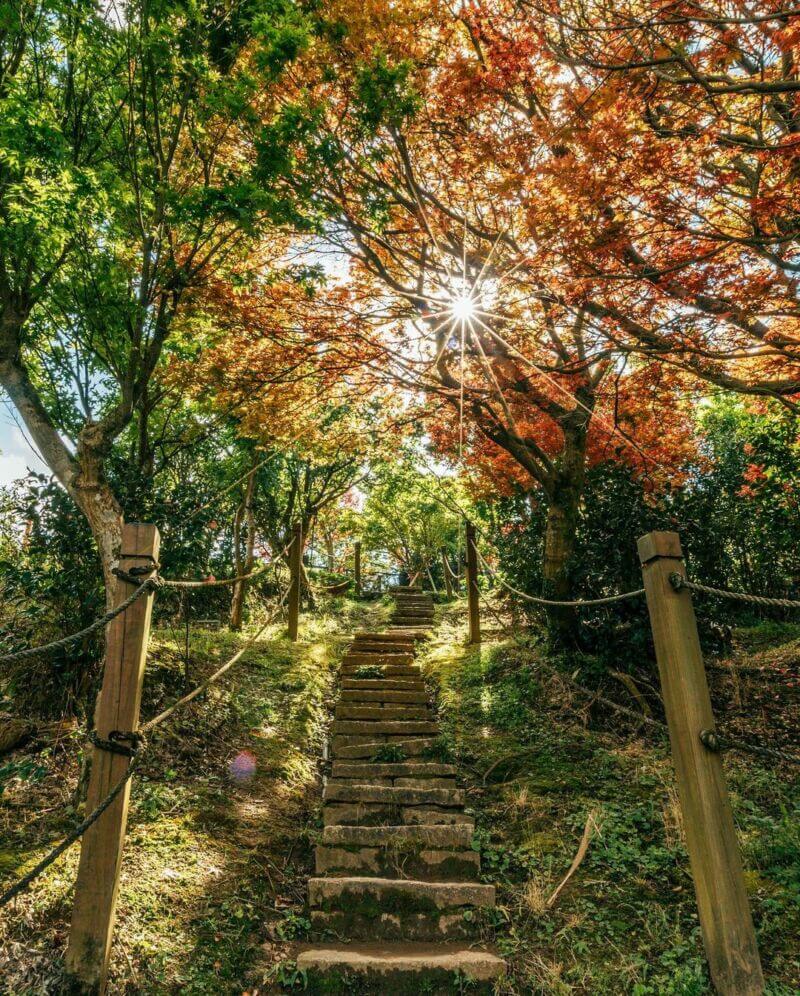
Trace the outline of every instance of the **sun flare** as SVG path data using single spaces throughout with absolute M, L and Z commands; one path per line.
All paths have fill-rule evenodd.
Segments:
M 453 318 L 462 322 L 469 322 L 476 316 L 476 305 L 474 300 L 469 294 L 461 294 L 453 299 L 450 308 Z

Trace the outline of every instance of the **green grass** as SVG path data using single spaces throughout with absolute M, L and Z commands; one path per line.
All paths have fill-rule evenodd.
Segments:
M 318 769 L 331 702 L 334 672 L 351 629 L 382 611 L 338 599 L 327 604 L 325 617 L 303 617 L 300 642 L 292 646 L 275 626 L 225 679 L 156 735 L 132 791 L 129 824 L 123 863 L 109 986 L 109 994 L 237 994 L 260 987 L 288 955 L 291 943 L 307 932 L 306 889 L 321 802 Z M 14 759 L 20 770 L 8 776 L 2 798 L 7 805 L 0 820 L 0 882 L 32 866 L 76 819 L 66 806 L 78 773 L 82 739 L 72 734 L 57 751 Z M 79 851 L 76 846 L 47 871 L 0 926 L 0 993 L 29 996 L 63 993 L 61 963 L 69 924 L 70 894 Z M 167 629 L 153 633 L 141 712 L 147 718 L 184 691 L 182 636 Z M 190 684 L 196 683 L 235 652 L 248 635 L 195 630 L 192 637 Z
M 445 624 L 428 648 L 422 666 L 437 687 L 444 737 L 456 762 L 468 776 L 468 805 L 477 819 L 473 846 L 481 852 L 484 878 L 499 885 L 498 902 L 506 920 L 498 931 L 498 943 L 511 968 L 498 993 L 522 996 L 581 994 L 596 996 L 699 996 L 710 992 L 667 742 L 657 734 L 640 735 L 626 719 L 601 731 L 586 727 L 583 696 L 574 697 L 563 670 L 570 671 L 568 659 L 555 662 L 533 641 L 525 648 L 494 633 L 479 651 L 463 647 L 463 629 Z M 747 871 L 747 881 L 770 995 L 800 994 L 800 785 L 795 768 L 773 770 L 748 757 L 726 755 L 725 766 Z M 584 861 L 552 907 L 547 901 L 570 868 L 590 813 L 596 829 Z M 781 629 L 759 639 L 759 646 L 794 635 Z

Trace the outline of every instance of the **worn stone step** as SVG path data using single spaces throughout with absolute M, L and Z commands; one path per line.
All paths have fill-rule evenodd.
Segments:
M 459 849 L 471 847 L 473 832 L 471 826 L 467 824 L 459 825 L 387 825 L 381 826 L 333 825 L 323 828 L 322 843 L 327 846 L 348 847 L 399 847 L 406 850 L 429 848 L 438 849 Z
M 428 721 L 378 721 L 334 720 L 331 726 L 331 733 L 345 735 L 360 736 L 385 735 L 406 736 L 410 734 L 425 735 L 438 733 L 439 728 L 437 723 Z
M 339 784 L 334 781 L 328 781 L 323 794 L 323 802 L 360 802 L 390 804 L 405 806 L 432 805 L 448 808 L 463 807 L 465 800 L 464 790 L 445 788 L 435 788 L 419 789 L 403 787 L 387 787 L 364 784 Z
M 402 633 L 387 631 L 377 633 L 365 631 L 354 635 L 354 642 L 358 644 L 362 642 L 373 641 L 390 644 L 396 644 L 404 642 L 411 642 L 415 644 L 419 641 L 415 634 L 410 634 L 406 639 Z
M 479 933 L 482 925 L 480 912 L 493 908 L 495 901 L 495 890 L 493 886 L 476 883 L 427 882 L 420 880 L 394 880 L 355 876 L 336 878 L 312 878 L 309 882 L 312 927 L 355 939 L 370 938 L 416 940 L 434 940 L 471 937 Z
M 384 706 L 373 704 L 354 705 L 349 703 L 337 705 L 335 712 L 335 720 L 406 720 L 410 721 L 419 720 L 430 720 L 434 717 L 429 705 L 392 704 L 388 704 Z
M 392 616 L 390 625 L 394 627 L 405 628 L 416 628 L 429 625 L 434 621 L 434 615 L 421 614 L 397 613 Z
M 334 756 L 338 759 L 373 759 L 387 746 L 388 740 L 378 740 L 374 738 L 362 743 L 333 745 Z M 418 756 L 436 747 L 438 739 L 430 737 L 418 737 L 406 739 L 401 738 L 393 740 L 392 747 L 400 749 L 406 758 Z
M 343 703 L 364 704 L 375 703 L 398 704 L 428 704 L 429 697 L 426 691 L 395 690 L 345 689 L 340 692 L 339 701 Z
M 480 858 L 478 853 L 471 849 L 436 849 L 413 847 L 402 848 L 398 846 L 360 847 L 348 847 L 320 845 L 315 848 L 316 874 L 335 877 L 354 876 L 407 879 L 442 882 L 461 881 L 477 881 L 480 873 Z
M 347 653 L 387 653 L 391 654 L 400 653 L 410 654 L 413 656 L 415 652 L 415 643 L 409 640 L 405 639 L 394 643 L 388 641 L 378 642 L 359 641 L 352 643 L 348 649 Z
M 342 659 L 342 664 L 353 665 L 408 665 L 413 663 L 414 659 L 413 653 L 402 653 L 386 652 L 372 653 L 348 652 Z
M 398 665 L 361 665 L 355 666 L 348 664 L 343 664 L 340 674 L 343 678 L 362 677 L 373 677 L 378 674 L 383 677 L 390 678 L 409 678 L 422 676 L 419 667 L 415 665 L 402 666 Z
M 340 734 L 331 737 L 330 742 L 334 755 L 338 758 L 345 757 L 338 752 L 344 748 L 376 745 L 374 749 L 375 756 L 367 755 L 372 761 L 386 760 L 391 761 L 395 760 L 400 761 L 406 760 L 410 756 L 417 756 L 425 751 L 417 751 L 412 755 L 408 753 L 414 742 L 425 741 L 431 741 L 430 737 L 424 734 L 382 735 L 371 734 L 367 735 L 344 735 Z
M 458 825 L 470 827 L 474 827 L 474 818 L 464 813 L 461 808 L 428 806 L 398 806 L 391 803 L 341 802 L 328 802 L 323 808 L 322 814 L 324 827 L 339 825 L 356 826 L 424 825 L 429 826 L 443 825 L 454 826 Z
M 463 990 L 466 981 L 469 993 L 482 994 L 491 992 L 494 981 L 504 974 L 504 961 L 491 951 L 456 944 L 384 943 L 365 942 L 360 944 L 330 943 L 304 946 L 297 955 L 297 967 L 305 973 L 312 992 L 357 992 L 363 996 L 418 996 L 423 993 L 433 996 L 450 996 Z
M 362 778 L 366 783 L 371 777 L 396 778 L 455 777 L 456 769 L 453 765 L 430 762 L 378 762 L 374 763 L 334 761 L 331 771 L 332 777 Z
M 424 680 L 420 677 L 416 678 L 412 677 L 396 679 L 392 678 L 343 678 L 341 684 L 342 690 L 353 691 L 371 691 L 382 692 L 386 691 L 401 692 L 413 692 L 424 691 L 425 687 Z

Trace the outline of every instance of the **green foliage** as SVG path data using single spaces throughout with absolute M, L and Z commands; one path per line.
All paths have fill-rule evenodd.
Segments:
M 357 118 L 368 132 L 374 132 L 379 128 L 400 129 L 408 119 L 413 117 L 420 105 L 421 97 L 414 89 L 411 80 L 413 65 L 408 59 L 392 64 L 385 53 L 378 53 L 369 64 L 363 64 L 357 68 L 355 79 L 356 95 L 358 99 Z
M 0 562 L 0 578 L 5 592 L 0 623 L 0 639 L 6 653 L 45 643 L 89 626 L 105 609 L 100 567 L 86 520 L 76 515 L 74 505 L 61 487 L 41 475 L 32 475 L 5 492 L 0 524 L 5 537 Z M 4 667 L 0 679 L 0 694 L 10 696 L 16 711 L 24 715 L 59 716 L 87 707 L 96 680 L 102 648 L 102 632 L 96 632 L 75 644 L 44 657 L 24 660 Z
M 507 911 L 508 921 L 500 929 L 498 943 L 511 968 L 503 993 L 550 996 L 579 992 L 615 996 L 622 991 L 648 996 L 707 996 L 711 993 L 668 752 L 662 741 L 642 740 L 624 724 L 609 734 L 585 729 L 578 709 L 566 709 L 564 686 L 543 650 L 487 641 L 479 653 L 435 639 L 425 647 L 425 671 L 440 683 L 439 708 L 444 734 L 466 777 L 476 823 L 472 846 L 481 854 L 483 879 L 498 885 L 498 906 Z M 798 931 L 798 785 L 794 768 L 778 772 L 729 756 L 726 765 L 769 993 L 793 994 L 800 969 L 794 939 Z M 597 825 L 584 860 L 554 906 L 546 901 L 569 869 L 590 812 Z

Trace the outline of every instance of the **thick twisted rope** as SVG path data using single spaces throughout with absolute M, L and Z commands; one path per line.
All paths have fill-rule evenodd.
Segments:
M 124 612 L 141 597 L 148 592 L 153 590 L 161 585 L 161 579 L 152 576 L 143 583 L 129 596 L 115 608 L 107 612 L 84 629 L 44 645 L 26 649 L 0 656 L 0 664 L 5 664 L 40 656 L 44 656 L 57 650 L 65 648 L 104 627 L 112 620 Z
M 93 811 L 81 822 L 29 872 L 8 888 L 0 896 L 0 909 L 6 905 L 18 895 L 27 890 L 30 885 L 71 846 L 79 840 L 90 826 L 98 820 L 120 794 L 132 776 L 147 746 L 142 736 L 160 725 L 217 681 L 240 660 L 244 653 L 254 645 L 263 633 L 281 613 L 287 595 L 285 591 L 276 609 L 249 640 L 225 663 L 191 692 L 179 699 L 161 713 L 142 725 L 135 735 L 126 735 L 134 747 L 129 749 L 130 763 L 125 773 Z M 101 749 L 110 749 L 103 740 L 95 744 Z
M 125 773 L 93 811 L 80 823 L 75 826 L 68 836 L 46 855 L 37 865 L 0 895 L 0 908 L 2 908 L 23 892 L 51 865 L 70 847 L 81 838 L 86 831 L 104 813 L 120 794 L 132 776 L 141 754 L 137 754 L 132 759 Z
M 251 572 L 224 579 L 191 580 L 177 579 L 162 579 L 163 586 L 168 588 L 185 589 L 193 589 L 231 585 L 262 575 L 274 567 L 275 563 L 273 562 L 255 569 Z
M 481 553 L 476 546 L 476 551 L 479 561 L 486 572 L 506 590 L 529 603 L 554 607 L 570 607 L 579 608 L 611 604 L 636 598 L 645 594 L 644 588 L 595 599 L 575 600 L 551 600 L 530 595 L 514 587 L 507 582 L 490 567 Z
M 159 714 L 140 726 L 140 732 L 146 734 L 164 722 L 180 709 L 187 705 L 218 680 L 239 661 L 242 656 L 255 644 L 267 628 L 277 619 L 281 612 L 288 594 L 288 589 L 283 595 L 275 610 L 248 641 L 225 663 L 191 691 L 173 703 Z
M 701 593 L 736 601 L 755 604 L 767 607 L 778 607 L 800 609 L 800 600 L 773 598 L 715 588 L 690 581 L 676 572 L 669 576 L 669 580 L 675 590 L 687 589 Z

